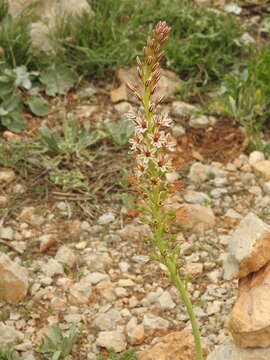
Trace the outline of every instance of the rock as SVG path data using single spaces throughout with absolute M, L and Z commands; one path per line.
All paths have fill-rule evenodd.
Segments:
M 189 175 L 190 180 L 195 183 L 201 183 L 208 179 L 209 173 L 209 167 L 198 162 L 196 162 L 192 164 L 190 168 Z
M 14 180 L 15 176 L 15 172 L 11 169 L 2 168 L 1 170 L 0 168 L 0 185 L 6 185 L 10 183 Z
M 39 237 L 40 247 L 40 251 L 43 252 L 47 251 L 49 248 L 56 244 L 59 240 L 58 236 L 55 234 L 45 234 Z
M 259 151 L 254 151 L 252 152 L 251 152 L 249 156 L 249 160 L 248 160 L 250 165 L 252 165 L 258 162 L 266 160 L 265 159 L 265 157 L 263 153 Z
M 92 294 L 92 287 L 90 281 L 86 278 L 88 277 L 84 277 L 77 283 L 72 285 L 69 290 L 69 294 L 68 296 L 70 303 L 76 305 L 83 304 L 87 304 Z
M 270 180 L 270 160 L 263 160 L 265 161 L 260 161 L 253 164 L 252 166 L 254 170 L 257 174 L 262 175 L 266 180 Z
M 199 192 L 191 190 L 188 190 L 184 192 L 183 197 L 186 202 L 194 204 L 210 203 L 211 201 L 210 197 L 206 194 L 202 192 Z
M 95 285 L 96 284 L 100 282 L 101 281 L 105 280 L 109 280 L 109 276 L 106 274 L 101 273 L 97 272 L 93 272 L 95 273 L 88 274 L 86 278 L 90 283 Z
M 156 301 L 160 308 L 164 310 L 171 309 L 175 308 L 176 304 L 174 303 L 170 294 L 166 289 L 159 297 L 158 297 Z
M 75 116 L 80 119 L 90 119 L 93 114 L 99 111 L 99 107 L 95 105 L 79 105 L 75 110 Z
M 26 269 L 19 265 L 11 261 L 7 255 L 0 253 L 0 275 L 1 273 L 0 282 L 0 299 L 9 303 L 15 304 L 24 299 L 27 293 L 28 289 L 28 275 Z
M 229 254 L 224 264 L 224 279 L 231 279 L 242 278 L 250 273 L 258 270 L 266 264 L 270 259 L 270 226 L 264 222 L 254 214 L 251 212 L 243 218 L 234 232 L 230 239 L 228 247 Z
M 157 330 L 165 329 L 165 330 L 169 328 L 169 321 L 162 318 L 153 314 L 149 313 L 147 313 L 146 315 L 145 313 L 143 320 L 143 324 L 146 329 Z
M 23 209 L 21 211 L 19 216 L 20 220 L 24 221 L 29 222 L 32 216 L 34 215 L 35 211 L 35 207 L 27 206 L 28 207 L 23 207 Z
M 58 250 L 56 254 L 55 259 L 61 263 L 68 265 L 71 269 L 74 266 L 77 259 L 76 255 L 75 254 L 68 246 L 64 245 L 62 245 Z
M 106 280 L 99 282 L 96 287 L 97 292 L 101 295 L 100 296 L 110 302 L 114 301 L 116 298 L 116 294 L 112 282 L 107 280 Z
M 195 112 L 199 110 L 193 105 L 180 101 L 173 101 L 171 107 L 171 115 L 175 116 L 176 117 L 184 117 L 192 115 Z
M 266 181 L 268 182 L 264 183 L 263 188 L 263 192 L 264 190 L 265 194 L 270 195 L 270 181 Z
M 9 13 L 14 17 L 21 13 L 25 8 L 31 4 L 35 3 L 34 8 L 33 6 L 34 18 L 38 20 L 32 24 L 31 29 L 31 35 L 33 47 L 43 51 L 49 51 L 53 48 L 50 40 L 48 36 L 51 30 L 58 22 L 65 15 L 76 15 L 80 14 L 84 11 L 92 12 L 91 8 L 87 0 L 45 0 L 47 1 L 39 0 L 35 1 L 31 0 L 8 0 L 9 6 Z
M 139 360 L 195 360 L 195 354 L 194 343 L 192 334 L 184 330 L 182 331 L 173 332 L 161 338 L 159 342 L 153 345 L 149 345 L 146 349 L 141 351 L 137 353 L 138 359 Z M 204 347 L 204 355 L 207 352 L 206 347 Z
M 270 345 L 270 305 L 269 301 L 270 295 L 270 261 L 268 264 L 258 271 L 239 280 L 239 294 L 229 317 L 228 327 L 237 345 L 246 348 L 266 347 Z
M 128 100 L 128 91 L 127 87 L 125 83 L 124 83 L 119 86 L 119 87 L 115 89 L 110 92 L 110 97 L 112 102 L 115 103 L 122 101 L 124 101 Z
M 184 127 L 182 125 L 178 124 L 174 126 L 173 126 L 172 130 L 172 134 L 174 138 L 177 138 L 181 136 L 185 135 L 186 131 Z
M 53 259 L 48 259 L 50 260 L 46 263 L 41 265 L 41 269 L 45 275 L 49 277 L 53 277 L 55 275 L 64 274 L 63 268 L 62 264 L 61 264 L 57 261 Z
M 123 87 L 122 89 L 118 88 L 118 92 L 117 97 L 115 96 L 119 101 L 124 100 L 130 100 L 134 102 L 138 102 L 129 90 L 125 89 L 123 84 L 129 83 L 132 84 L 138 84 L 137 75 L 137 71 L 135 67 L 128 69 L 119 69 L 116 74 L 118 79 Z M 174 91 L 178 89 L 181 85 L 181 81 L 176 74 L 168 70 L 161 69 L 161 77 L 159 82 L 159 86 L 156 95 L 157 97 L 162 96 L 168 97 L 173 95 Z M 123 98 L 120 97 L 123 96 Z M 126 97 L 127 94 L 127 99 Z
M 119 103 L 114 106 L 116 111 L 120 114 L 124 115 L 133 110 L 133 108 L 131 104 L 127 102 L 123 102 L 125 101 Z
M 126 331 L 128 342 L 132 345 L 137 345 L 141 344 L 144 340 L 144 327 L 142 324 L 138 324 L 137 318 L 136 317 L 132 317 L 129 321 L 126 326 Z
M 206 206 L 203 206 L 199 204 L 185 204 L 184 207 L 184 211 L 187 217 L 187 218 L 179 218 L 177 223 L 186 230 L 191 229 L 193 229 L 200 232 L 213 227 L 215 224 L 215 216 L 211 208 Z
M 10 326 L 5 325 L 3 322 L 0 322 L 0 350 L 4 348 L 9 345 L 13 345 L 23 340 L 23 334 L 19 331 Z
M 85 254 L 83 258 L 83 262 L 84 262 L 87 264 L 89 271 L 103 271 L 108 268 L 112 265 L 112 260 L 108 253 L 101 253 L 93 254 L 94 253 L 87 254 L 89 253 Z
M 215 125 L 215 124 L 217 120 L 212 116 L 201 115 L 199 116 L 192 116 L 189 122 L 189 125 L 193 128 L 201 129 L 205 129 L 211 126 Z
M 240 15 L 241 11 L 242 13 L 242 8 L 240 7 L 236 4 L 232 2 L 233 3 L 228 3 L 228 4 L 224 6 L 224 11 L 237 15 Z
M 82 315 L 78 314 L 68 314 L 64 316 L 64 320 L 69 323 L 77 324 L 81 322 L 82 320 Z
M 208 356 L 206 360 L 269 360 L 270 358 L 270 347 L 262 349 L 243 349 L 234 344 L 234 343 L 231 339 L 227 339 L 225 343 L 221 345 L 215 350 L 211 353 Z
M 115 219 L 115 215 L 111 212 L 107 212 L 109 213 L 104 214 L 98 218 L 98 221 L 97 221 L 99 225 L 106 225 L 113 222 Z
M 125 337 L 123 333 L 119 331 L 100 331 L 98 335 L 96 342 L 96 345 L 103 347 L 107 349 L 111 349 L 115 350 L 116 353 L 121 352 L 125 350 L 127 345 L 127 343 Z
M 0 196 L 0 207 L 2 207 L 6 206 L 8 201 L 8 197 L 6 196 Z
M 119 323 L 122 319 L 122 318 L 118 310 L 114 309 L 111 309 L 105 313 L 98 313 L 93 322 L 93 326 L 99 329 L 100 330 L 112 330 L 116 328 L 118 322 Z
M 12 228 L 8 226 L 9 227 L 3 227 L 1 228 L 0 226 L 0 238 L 7 240 L 12 240 L 14 236 L 14 232 Z
M 189 274 L 193 276 L 195 276 L 200 275 L 203 271 L 203 264 L 201 263 L 187 263 L 185 267 L 185 274 Z

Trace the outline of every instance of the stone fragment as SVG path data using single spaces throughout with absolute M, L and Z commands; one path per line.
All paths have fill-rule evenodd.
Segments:
M 259 151 L 254 151 L 252 152 L 251 152 L 249 156 L 249 160 L 248 160 L 250 165 L 252 165 L 260 161 L 264 161 L 265 159 L 265 157 L 263 153 Z
M 168 97 L 173 95 L 174 91 L 180 88 L 182 82 L 176 74 L 168 70 L 161 69 L 161 77 L 159 82 L 159 86 L 156 95 L 157 97 L 162 96 Z M 137 72 L 136 67 L 128 69 L 119 69 L 116 75 L 121 84 L 127 84 L 125 83 L 135 84 L 138 82 L 137 77 Z M 127 91 L 127 99 L 123 98 L 122 100 L 131 100 L 134 102 L 139 102 L 135 98 L 130 91 Z M 125 92 L 121 93 L 125 96 Z
M 164 329 L 168 329 L 169 327 L 169 321 L 162 318 L 153 314 L 149 313 L 147 313 L 146 315 L 145 313 L 143 320 L 143 324 L 146 329 L 157 330 Z
M 229 317 L 228 326 L 231 333 L 237 345 L 246 348 L 266 347 L 270 345 L 270 305 L 269 301 L 270 295 L 270 262 L 258 271 L 239 280 L 239 294 Z
M 250 273 L 258 270 L 266 264 L 270 259 L 270 226 L 257 217 L 254 213 L 250 212 L 241 221 L 231 237 L 228 246 L 228 256 L 224 263 L 224 279 L 231 279 L 242 278 Z
M 176 117 L 184 117 L 192 115 L 194 112 L 198 110 L 195 106 L 181 101 L 173 101 L 171 107 L 171 114 Z
M 100 282 L 100 281 L 109 280 L 109 276 L 106 274 L 101 273 L 97 272 L 93 272 L 95 273 L 92 273 L 86 276 L 86 278 L 90 283 L 95 285 L 96 284 Z
M 190 168 L 189 175 L 190 180 L 195 183 L 201 183 L 208 179 L 209 173 L 209 167 L 200 163 L 201 162 L 196 162 L 192 164 Z
M 194 263 L 190 262 L 192 263 L 187 263 L 185 267 L 185 272 L 187 275 L 189 274 L 193 276 L 195 276 L 200 275 L 203 271 L 203 264 L 201 263 Z
M 10 326 L 5 325 L 3 322 L 0 322 L 0 350 L 12 344 L 13 345 L 23 340 L 23 334 L 19 331 Z
M 116 298 L 116 294 L 112 282 L 107 280 L 106 280 L 99 282 L 96 287 L 97 292 L 101 295 L 100 296 L 110 302 L 114 301 Z
M 252 165 L 255 172 L 260 175 L 264 177 L 266 180 L 270 180 L 270 160 L 263 160 L 265 161 L 260 161 L 255 163 Z
M 9 226 L 7 227 L 0 227 L 0 238 L 7 240 L 12 240 L 14 236 L 14 232 L 12 228 Z
M 208 356 L 206 360 L 270 360 L 270 347 L 264 348 L 248 349 L 244 349 L 238 346 L 229 338 L 225 342 L 212 352 Z
M 171 309 L 175 308 L 176 305 L 172 299 L 171 295 L 170 295 L 169 291 L 166 290 L 158 297 L 156 301 L 160 308 L 164 310 Z
M 43 252 L 47 251 L 49 248 L 56 244 L 59 240 L 57 235 L 55 234 L 44 234 L 39 237 L 40 247 L 40 251 Z
M 143 324 L 138 324 L 137 318 L 136 317 L 132 317 L 129 321 L 126 326 L 126 331 L 128 342 L 132 345 L 137 345 L 141 344 L 144 340 L 144 328 Z
M 0 282 L 0 299 L 9 303 L 15 304 L 24 299 L 27 293 L 28 289 L 28 275 L 26 269 L 19 265 L 11 261 L 7 255 L 0 253 L 0 275 L 1 273 Z
M 172 132 L 173 137 L 177 139 L 179 137 L 185 135 L 186 131 L 184 127 L 182 125 L 178 124 L 174 126 L 173 125 Z
M 107 349 L 111 349 L 115 350 L 116 353 L 121 352 L 125 350 L 127 346 L 126 338 L 125 337 L 123 333 L 119 331 L 100 331 L 98 335 L 96 342 L 96 345 L 103 347 Z
M 63 268 L 62 264 L 61 264 L 57 261 L 53 259 L 49 259 L 48 262 L 41 265 L 41 269 L 45 275 L 49 277 L 53 277 L 55 275 L 64 274 Z
M 122 318 L 118 310 L 114 309 L 111 309 L 105 313 L 98 313 L 93 322 L 93 326 L 99 329 L 100 330 L 111 330 L 115 329 L 116 325 L 122 320 Z
M 8 197 L 6 196 L 2 196 L 1 194 L 0 199 L 0 207 L 2 207 L 6 206 L 6 205 L 8 201 Z
M 189 124 L 192 128 L 201 129 L 205 129 L 211 126 L 215 125 L 215 124 L 217 120 L 212 116 L 201 115 L 199 116 L 192 116 L 189 122 Z
M 110 92 L 110 97 L 112 102 L 115 103 L 122 101 L 127 101 L 128 99 L 128 91 L 129 91 L 125 83 L 122 83 L 118 88 L 114 89 Z
M 5 185 L 10 183 L 14 180 L 15 176 L 15 172 L 11 169 L 3 168 L 1 169 L 0 170 L 0 185 Z
M 70 287 L 69 292 L 68 298 L 71 304 L 76 305 L 83 304 L 87 304 L 92 294 L 92 287 L 90 281 L 86 278 L 88 277 L 83 277 L 79 282 L 74 284 Z
M 214 226 L 216 221 L 215 216 L 215 215 L 212 210 L 211 207 L 198 204 L 185 204 L 184 207 L 184 213 L 186 214 L 187 218 L 183 218 L 183 219 L 179 217 L 178 222 L 178 224 L 186 230 L 193 229 L 200 232 L 213 227 Z
M 153 345 L 149 345 L 146 349 L 141 351 L 137 353 L 138 359 L 139 360 L 195 360 L 195 354 L 194 343 L 192 334 L 184 330 L 182 331 L 173 332 L 161 338 L 159 342 Z M 204 356 L 207 352 L 206 346 L 203 347 Z
M 114 221 L 115 219 L 115 215 L 111 212 L 107 212 L 109 213 L 106 213 L 99 217 L 97 222 L 98 222 L 99 225 L 106 225 Z
M 129 112 L 133 110 L 133 109 L 132 105 L 128 102 L 124 101 L 119 103 L 114 106 L 116 111 L 120 114 L 125 115 Z
M 74 266 L 77 259 L 76 255 L 75 254 L 68 246 L 64 245 L 62 245 L 58 250 L 55 256 L 55 259 L 61 263 L 64 264 L 68 265 L 71 269 Z
M 183 197 L 185 201 L 189 203 L 196 204 L 210 203 L 211 201 L 210 197 L 206 194 L 202 192 L 199 192 L 191 190 L 188 190 L 184 192 Z

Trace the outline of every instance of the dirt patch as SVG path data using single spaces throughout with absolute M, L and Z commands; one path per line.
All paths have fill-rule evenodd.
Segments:
M 243 130 L 236 125 L 232 124 L 230 120 L 223 120 L 218 122 L 215 126 L 208 129 L 196 129 L 189 127 L 186 128 L 186 134 L 177 139 L 178 144 L 176 156 L 179 160 L 179 157 L 185 161 L 198 160 L 203 161 L 201 160 L 217 161 L 223 163 L 227 163 L 235 159 L 243 152 L 247 145 L 247 140 Z

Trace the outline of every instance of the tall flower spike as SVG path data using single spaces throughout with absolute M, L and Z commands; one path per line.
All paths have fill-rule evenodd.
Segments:
M 135 132 L 133 137 L 130 141 L 130 148 L 135 162 L 131 184 L 140 201 L 138 207 L 141 213 L 140 221 L 147 223 L 151 229 L 152 235 L 148 237 L 156 249 L 155 259 L 167 267 L 169 277 L 178 290 L 187 309 L 191 322 L 195 342 L 196 360 L 203 360 L 198 326 L 185 284 L 178 272 L 178 261 L 179 248 L 177 244 L 173 246 L 174 236 L 170 234 L 172 224 L 178 220 L 179 216 L 183 216 L 182 208 L 176 209 L 168 208 L 170 197 L 178 191 L 183 191 L 182 182 L 174 182 L 167 180 L 166 175 L 176 169 L 168 153 L 174 149 L 176 143 L 173 137 L 166 131 L 171 125 L 171 120 L 165 115 L 156 114 L 157 107 L 163 102 L 164 98 L 158 94 L 158 85 L 161 75 L 160 62 L 165 53 L 159 50 L 167 39 L 171 29 L 164 21 L 160 21 L 155 27 L 149 37 L 146 45 L 143 49 L 143 58 L 136 57 L 137 69 L 140 86 L 127 85 L 129 89 L 140 102 L 144 110 L 144 114 L 129 114 L 129 118 L 135 124 Z

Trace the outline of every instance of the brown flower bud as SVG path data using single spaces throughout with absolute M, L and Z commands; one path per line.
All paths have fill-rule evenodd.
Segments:
M 166 53 L 163 51 L 158 55 L 156 60 L 159 62 L 160 62 L 160 61 L 164 55 Z
M 140 67 L 142 67 L 142 64 L 140 59 L 138 55 L 136 58 L 137 65 Z
M 148 56 L 146 59 L 147 66 L 148 65 L 150 65 L 153 61 L 153 57 L 152 56 Z
M 158 68 L 159 70 L 160 64 L 157 62 L 156 62 L 152 69 L 152 73 L 154 73 Z
M 136 91 L 136 87 L 127 82 L 126 85 L 130 91 L 134 93 Z
M 143 74 L 141 69 L 138 65 L 137 67 L 137 72 L 140 79 L 144 78 L 143 77 Z

